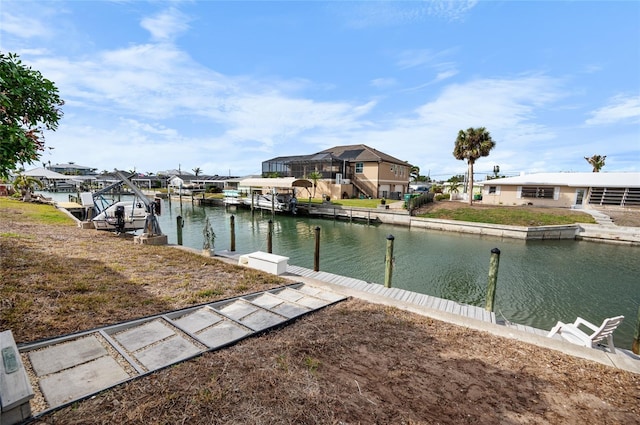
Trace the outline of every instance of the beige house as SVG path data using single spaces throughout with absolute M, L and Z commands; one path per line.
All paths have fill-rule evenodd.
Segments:
M 478 182 L 482 187 L 482 203 L 493 205 L 527 205 L 572 208 L 581 208 L 590 206 L 611 208 L 640 207 L 640 172 L 607 172 L 592 173 L 541 173 L 489 180 Z
M 401 199 L 404 194 L 408 192 L 411 165 L 407 162 L 398 159 L 365 145 L 357 145 L 338 146 L 310 155 L 279 157 L 262 162 L 262 177 L 285 177 L 306 178 L 315 171 L 321 175 L 316 191 L 316 198 L 324 195 L 333 198 L 367 197 L 376 198 Z

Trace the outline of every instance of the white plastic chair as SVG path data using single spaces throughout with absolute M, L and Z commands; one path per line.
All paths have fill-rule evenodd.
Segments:
M 615 348 L 613 342 L 613 333 L 623 320 L 625 316 L 619 316 L 605 319 L 599 327 L 579 317 L 576 320 L 573 324 L 566 324 L 562 322 L 558 322 L 549 332 L 548 337 L 552 337 L 557 333 L 566 340 L 573 343 L 587 347 L 594 348 L 600 342 L 606 338 L 608 347 L 611 353 L 615 353 Z M 594 332 L 589 334 L 582 331 L 579 327 L 581 324 Z

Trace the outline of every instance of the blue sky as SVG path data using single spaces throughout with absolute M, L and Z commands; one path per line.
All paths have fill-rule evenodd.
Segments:
M 24 62 L 55 82 L 66 105 L 58 131 L 46 133 L 46 144 L 54 148 L 44 153 L 41 162 L 64 163 L 71 161 L 103 170 L 134 169 L 140 172 L 200 168 L 205 174 L 244 175 L 260 173 L 262 161 L 279 156 L 309 154 L 337 145 L 364 144 L 420 167 L 422 174 L 444 179 L 466 171 L 466 165 L 451 155 L 458 130 L 484 125 L 497 143 L 489 157 L 478 160 L 475 169 L 482 177 L 497 165 L 507 174 L 526 172 L 592 171 L 584 156 L 607 155 L 604 171 L 640 171 L 640 1 L 588 1 L 412 1 L 408 2 L 234 1 L 3 1 L 0 10 L 0 51 L 18 53 Z

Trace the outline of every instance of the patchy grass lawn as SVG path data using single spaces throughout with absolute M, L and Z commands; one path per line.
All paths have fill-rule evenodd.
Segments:
M 441 201 L 425 205 L 416 215 L 420 217 L 485 223 L 531 227 L 534 226 L 557 225 L 580 223 L 596 223 L 592 216 L 583 212 L 557 208 L 509 207 L 499 207 L 476 205 L 470 207 L 465 203 L 446 201 Z

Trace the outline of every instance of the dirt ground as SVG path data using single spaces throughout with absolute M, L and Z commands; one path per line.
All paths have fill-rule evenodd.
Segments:
M 127 383 L 38 419 L 37 424 L 461 424 L 640 424 L 640 376 L 545 349 L 390 308 L 351 299 L 305 317 L 285 327 Z M 12 329 L 18 343 L 41 339 L 281 285 L 281 279 L 169 247 L 136 246 L 130 239 L 72 226 L 43 226 L 26 220 L 20 212 L 7 209 L 0 210 L 0 251 L 2 266 L 0 329 Z

